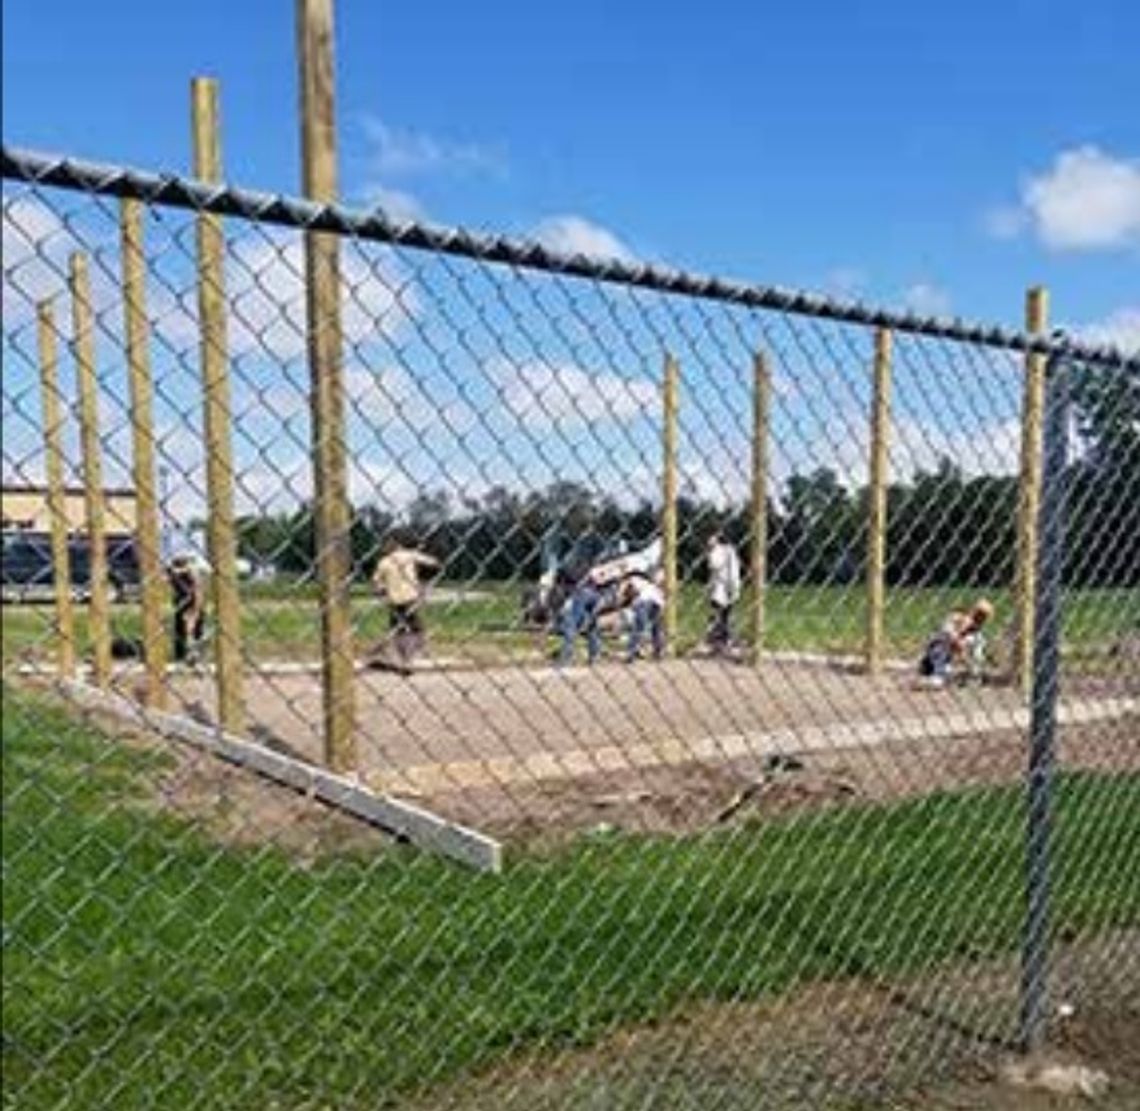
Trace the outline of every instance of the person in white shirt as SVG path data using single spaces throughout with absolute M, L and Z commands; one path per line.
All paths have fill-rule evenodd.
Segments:
M 642 573 L 634 573 L 628 577 L 623 585 L 623 602 L 632 606 L 633 622 L 630 633 L 626 659 L 631 663 L 638 658 L 642 640 L 648 629 L 650 635 L 654 659 L 660 660 L 664 653 L 664 633 L 663 626 L 664 594 L 660 585 Z
M 722 533 L 716 532 L 708 540 L 708 553 L 709 577 L 708 582 L 709 598 L 712 614 L 708 642 L 714 655 L 721 655 L 727 651 L 731 637 L 731 612 L 740 595 L 740 562 L 735 548 L 726 541 Z

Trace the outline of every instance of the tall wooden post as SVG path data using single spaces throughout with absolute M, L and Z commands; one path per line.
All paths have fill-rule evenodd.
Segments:
M 754 426 L 753 430 L 751 499 L 752 523 L 751 578 L 753 593 L 751 616 L 751 629 L 754 662 L 759 663 L 762 655 L 765 628 L 767 533 L 767 506 L 771 377 L 767 358 L 763 352 L 757 352 L 754 358 Z
M 53 582 L 55 605 L 55 641 L 58 674 L 65 678 L 73 676 L 75 667 L 74 629 L 67 521 L 65 502 L 62 432 L 63 425 L 58 378 L 58 349 L 52 301 L 42 301 L 37 307 L 38 345 L 41 375 L 43 427 L 48 508 L 50 517 Z
M 1031 353 L 1026 356 L 1022 412 L 1016 585 L 1015 589 L 1016 629 L 1014 657 L 1015 679 L 1019 690 L 1027 696 L 1032 688 L 1032 669 L 1035 626 L 1036 567 L 1038 543 L 1038 517 L 1041 495 L 1043 427 L 1045 392 L 1046 356 Z M 1046 332 L 1048 321 L 1048 293 L 1044 287 L 1033 287 L 1027 291 L 1025 327 L 1028 332 L 1038 334 Z
M 224 236 L 219 216 L 200 212 L 197 218 L 198 296 L 206 449 L 207 543 L 215 624 L 215 660 L 219 724 L 228 732 L 240 732 L 243 720 L 243 678 L 233 496 L 232 427 L 224 282 Z M 192 88 L 193 172 L 200 181 L 214 182 L 222 180 L 217 81 L 207 78 L 194 78 Z
M 867 619 L 865 657 L 867 670 L 873 674 L 879 672 L 883 666 L 886 550 L 887 542 L 887 489 L 889 478 L 889 446 L 892 333 L 888 329 L 880 327 L 875 332 L 869 471 L 869 507 L 867 565 Z
M 666 652 L 671 655 L 675 654 L 678 625 L 678 478 L 679 363 L 672 355 L 666 354 L 664 371 L 662 450 L 663 454 L 662 479 L 662 548 L 665 601 L 664 626 Z
M 145 308 L 145 256 L 143 246 L 143 207 L 137 199 L 126 199 L 121 202 L 120 220 L 122 268 L 122 287 L 131 408 L 133 473 L 136 502 L 136 536 L 142 591 L 142 637 L 147 676 L 144 700 L 149 707 L 162 708 L 166 701 L 165 667 L 167 656 L 162 617 L 164 602 L 164 591 L 156 485 L 153 413 L 153 391 L 149 346 L 149 328 Z
M 325 763 L 336 771 L 348 771 L 356 766 L 354 726 L 353 657 L 350 590 L 352 569 L 340 296 L 339 240 L 333 233 L 305 233 L 307 333 L 311 382 L 312 434 L 317 562 L 321 602 Z M 334 87 L 334 34 L 332 0 L 297 0 L 297 23 L 301 100 L 303 191 L 315 201 L 334 201 L 337 195 L 337 174 Z
M 85 255 L 77 252 L 70 256 L 69 277 L 73 311 L 73 351 L 77 374 L 80 409 L 79 413 L 88 541 L 90 545 L 89 628 L 93 651 L 93 679 L 97 686 L 108 687 L 111 677 L 111 660 L 110 607 L 106 539 L 104 493 L 101 468 L 93 326 L 88 263 Z

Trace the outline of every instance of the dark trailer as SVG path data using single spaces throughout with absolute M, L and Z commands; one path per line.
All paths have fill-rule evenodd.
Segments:
M 2 561 L 0 568 L 0 587 L 4 601 L 25 602 L 48 600 L 53 596 L 54 568 L 49 534 L 26 530 L 3 532 Z M 113 595 L 119 600 L 136 596 L 141 580 L 136 539 L 128 534 L 109 534 L 106 539 L 108 575 Z M 89 595 L 91 576 L 91 546 L 88 536 L 76 535 L 68 539 L 70 582 L 73 596 L 82 599 Z

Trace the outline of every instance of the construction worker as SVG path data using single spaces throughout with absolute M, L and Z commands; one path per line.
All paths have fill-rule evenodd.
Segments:
M 413 658 L 423 648 L 425 631 L 420 611 L 423 596 L 418 574 L 421 569 L 434 570 L 439 568 L 441 562 L 433 556 L 403 544 L 395 537 L 390 537 L 385 541 L 382 558 L 378 562 L 372 577 L 372 582 L 378 596 L 387 601 L 389 614 L 389 639 L 394 643 L 401 668 L 406 671 L 410 670 Z

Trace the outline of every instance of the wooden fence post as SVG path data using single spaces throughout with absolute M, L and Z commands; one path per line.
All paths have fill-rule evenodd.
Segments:
M 671 354 L 666 354 L 664 370 L 662 449 L 663 453 L 662 505 L 662 549 L 665 601 L 664 628 L 667 655 L 675 655 L 678 626 L 678 479 L 678 460 L 679 364 Z
M 356 767 L 353 645 L 351 611 L 351 512 L 348 496 L 347 453 L 342 339 L 339 239 L 334 233 L 305 232 L 307 333 L 312 397 L 312 447 L 318 580 L 320 584 L 325 763 L 335 771 L 348 771 Z M 300 70 L 303 190 L 306 197 L 316 201 L 335 201 L 337 193 L 333 0 L 297 0 L 297 27 Z
M 136 534 L 141 583 L 142 637 L 147 676 L 144 700 L 149 707 L 162 709 L 166 702 L 165 670 L 167 655 L 162 616 L 165 596 L 156 490 L 153 394 L 149 349 L 149 328 L 145 308 L 145 256 L 143 246 L 143 206 L 137 199 L 123 199 L 120 210 L 123 304 L 129 380 L 132 436 L 133 479 L 136 498 Z
M 1031 691 L 1035 616 L 1036 568 L 1038 541 L 1038 515 L 1041 495 L 1046 359 L 1044 355 L 1031 353 L 1026 356 L 1022 411 L 1016 585 L 1016 632 L 1014 648 L 1014 674 L 1018 690 L 1026 696 Z M 1039 334 L 1046 332 L 1048 320 L 1048 293 L 1044 287 L 1033 287 L 1027 291 L 1025 327 L 1030 333 Z
M 111 658 L 110 607 L 106 542 L 105 499 L 101 467 L 93 325 L 88 263 L 85 255 L 76 251 L 70 257 L 69 277 L 73 311 L 73 349 L 77 375 L 80 406 L 79 411 L 88 540 L 90 545 L 89 630 L 93 651 L 93 680 L 98 687 L 108 687 L 111 677 Z
M 751 579 L 754 594 L 751 615 L 751 631 L 754 663 L 759 664 L 762 656 L 765 627 L 767 560 L 767 507 L 771 378 L 767 357 L 763 352 L 757 352 L 754 358 L 754 420 L 752 454 L 752 528 Z
M 202 212 L 197 215 L 198 296 L 206 458 L 207 514 L 207 544 L 215 627 L 215 650 L 218 720 L 225 732 L 241 732 L 243 722 L 243 666 L 240 637 L 240 610 L 236 563 L 237 553 L 234 520 L 232 438 L 224 269 L 225 242 L 219 216 Z M 193 171 L 197 179 L 211 183 L 222 180 L 217 81 L 199 77 L 192 80 Z
M 868 672 L 875 674 L 882 670 L 884 649 L 885 574 L 887 539 L 887 490 L 889 479 L 889 452 L 892 336 L 891 330 L 881 327 L 875 331 L 869 472 L 869 508 L 867 566 L 867 618 L 865 660 Z
M 64 482 L 64 463 L 62 443 L 63 422 L 58 379 L 58 349 L 53 307 L 49 299 L 37 305 L 38 346 L 41 375 L 43 427 L 48 506 L 51 530 L 51 545 L 55 609 L 57 669 L 60 677 L 69 678 L 74 675 L 75 663 L 74 626 Z

